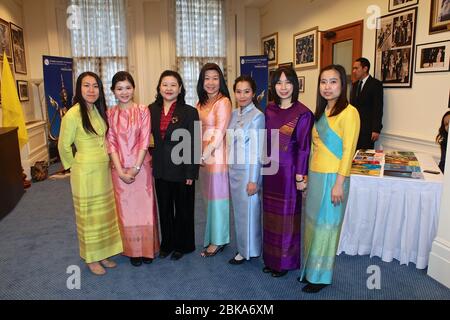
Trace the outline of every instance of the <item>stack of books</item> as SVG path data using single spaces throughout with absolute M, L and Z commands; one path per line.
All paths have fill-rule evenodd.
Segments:
M 393 151 L 385 154 L 384 176 L 399 177 L 403 178 L 424 179 L 418 160 L 414 153 L 414 152 Z
M 365 175 L 374 176 L 380 176 L 383 159 L 384 155 L 382 151 L 368 150 L 358 150 L 358 151 L 353 159 L 352 163 L 351 174 Z

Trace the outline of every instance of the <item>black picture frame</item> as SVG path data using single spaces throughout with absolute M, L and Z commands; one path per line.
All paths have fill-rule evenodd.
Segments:
M 382 82 L 384 88 L 412 88 L 413 74 L 415 41 L 417 22 L 417 7 L 386 15 L 378 18 L 376 24 L 380 27 L 376 30 L 375 45 L 374 76 Z
M 268 57 L 268 62 L 269 66 L 276 65 L 277 65 L 278 61 L 278 32 L 271 34 L 262 38 L 261 43 L 262 41 L 262 49 L 263 55 L 267 55 Z
M 29 92 L 28 81 L 22 80 L 16 80 L 18 93 L 19 99 L 21 101 L 28 101 L 29 99 Z

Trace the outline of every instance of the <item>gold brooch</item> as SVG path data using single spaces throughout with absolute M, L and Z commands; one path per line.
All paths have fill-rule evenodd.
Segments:
M 173 124 L 177 123 L 179 119 L 178 118 L 177 116 L 173 116 L 171 120 L 172 124 Z

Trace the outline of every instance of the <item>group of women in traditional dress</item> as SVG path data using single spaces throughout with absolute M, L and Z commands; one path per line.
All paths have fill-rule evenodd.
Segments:
M 299 281 L 307 284 L 302 290 L 306 292 L 317 292 L 331 283 L 337 244 L 348 192 L 348 177 L 359 131 L 359 118 L 357 110 L 347 102 L 345 69 L 338 65 L 327 66 L 319 74 L 317 104 L 315 115 L 298 100 L 299 86 L 297 75 L 292 68 L 280 68 L 273 74 L 270 83 L 274 98 L 263 114 L 257 106 L 255 81 L 246 74 L 235 79 L 233 87 L 237 105 L 234 112 L 223 73 L 218 64 L 208 63 L 201 70 L 197 86 L 198 102 L 195 109 L 185 103 L 185 89 L 180 75 L 174 71 L 163 71 L 158 82 L 156 101 L 147 107 L 133 102 L 134 80 L 128 72 L 120 71 L 113 78 L 111 88 L 119 104 L 106 109 L 102 83 L 96 74 L 87 71 L 78 77 L 74 105 L 63 118 L 59 143 L 60 156 L 65 169 L 71 168 L 71 183 L 81 256 L 94 274 L 100 275 L 117 264 L 108 258 L 122 252 L 134 266 L 152 262 L 156 255 L 176 260 L 195 250 L 194 219 L 195 180 L 199 180 L 205 205 L 206 221 L 202 257 L 213 257 L 230 243 L 230 210 L 234 213 L 237 252 L 228 262 L 233 265 L 239 265 L 252 258 L 263 255 L 264 265 L 263 272 L 276 277 L 284 276 L 290 270 L 300 269 Z M 302 220 L 302 195 L 307 189 L 306 205 Z M 158 206 L 161 237 L 159 241 L 156 202 Z M 201 152 L 196 152 L 196 143 L 201 143 Z M 194 130 L 198 119 L 201 124 L 200 130 Z M 151 134 L 155 144 L 149 149 Z M 72 143 L 78 150 L 73 156 Z

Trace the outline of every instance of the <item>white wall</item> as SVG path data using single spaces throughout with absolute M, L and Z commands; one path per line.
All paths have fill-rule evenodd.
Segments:
M 28 71 L 28 76 L 33 99 L 33 118 L 29 120 L 44 120 L 46 116 L 44 93 L 44 84 L 40 83 L 40 97 L 36 86 L 31 84 L 36 80 L 43 79 L 42 55 L 47 55 L 67 57 L 71 56 L 70 36 L 66 24 L 66 18 L 67 0 L 23 0 L 24 27 L 25 39 L 26 45 L 29 49 L 27 53 L 29 58 Z M 41 111 L 39 100 L 41 100 L 43 110 Z
M 25 32 L 26 29 L 24 25 L 23 12 L 23 0 L 2 0 L 0 3 L 0 18 L 8 22 L 11 22 L 15 24 L 24 29 L 24 36 L 25 46 L 26 62 L 28 70 L 30 69 L 28 38 Z M 34 112 L 32 99 L 29 101 L 22 102 L 22 106 L 24 114 L 25 121 L 34 120 Z M 11 63 L 12 68 L 12 72 L 16 80 L 29 80 L 29 71 L 27 75 L 19 74 L 15 74 L 14 67 Z M 31 83 L 29 83 L 29 93 L 31 96 Z M 0 125 L 1 123 L 1 114 L 2 112 L 0 107 Z M 0 67 L 0 70 L 2 70 L 3 60 Z M 1 78 L 1 72 L 0 75 Z
M 383 122 L 384 126 L 382 140 L 383 145 L 400 149 L 406 149 L 429 152 L 438 157 L 440 152 L 434 141 L 441 119 L 447 108 L 450 78 L 450 72 L 445 73 L 413 74 L 412 88 L 390 89 L 385 89 L 385 102 Z M 365 12 L 370 5 L 379 5 L 382 15 L 388 14 L 388 0 L 336 0 L 332 1 L 326 0 L 272 0 L 261 9 L 261 31 L 262 37 L 278 31 L 279 47 L 279 62 L 293 61 L 293 34 L 317 26 L 322 30 L 326 30 L 360 20 L 364 18 L 366 23 L 369 18 L 369 14 Z M 430 1 L 419 1 L 416 37 L 416 44 L 447 40 L 450 36 L 450 32 L 428 35 L 428 28 L 430 12 Z M 310 109 L 315 110 L 317 80 L 319 69 L 313 69 L 300 72 L 306 77 L 306 91 L 300 98 Z M 363 34 L 363 55 L 373 62 L 375 47 L 375 30 L 368 29 L 366 25 Z

